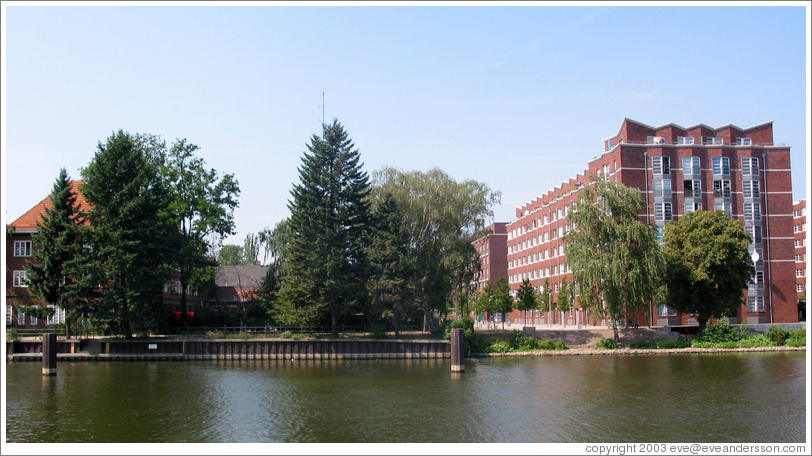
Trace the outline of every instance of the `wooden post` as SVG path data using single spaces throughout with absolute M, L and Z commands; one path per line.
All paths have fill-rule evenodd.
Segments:
M 42 355 L 42 375 L 56 375 L 57 371 L 57 337 L 55 333 L 43 334 Z
M 452 372 L 464 372 L 465 368 L 464 363 L 464 355 L 465 345 L 463 328 L 458 328 L 456 329 L 452 329 L 451 334 L 451 368 Z

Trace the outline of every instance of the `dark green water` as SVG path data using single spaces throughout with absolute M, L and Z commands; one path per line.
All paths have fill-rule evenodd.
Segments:
M 6 363 L 7 404 L 7 439 L 16 442 L 630 442 L 804 442 L 806 429 L 806 371 L 805 352 L 697 355 L 595 356 L 468 359 L 465 374 L 451 374 L 449 360 L 247 361 L 60 363 L 57 377 L 42 377 L 40 363 Z

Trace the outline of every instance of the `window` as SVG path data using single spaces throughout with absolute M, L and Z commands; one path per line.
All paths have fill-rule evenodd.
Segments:
M 759 169 L 759 162 L 758 158 L 753 157 L 753 158 L 741 158 L 742 174 L 745 175 L 750 175 L 748 176 L 758 175 Z
M 31 255 L 32 241 L 14 241 L 14 257 L 30 257 Z
M 668 221 L 672 219 L 672 210 L 671 203 L 654 203 L 655 211 L 655 221 Z
M 801 293 L 805 292 L 804 291 L 804 284 L 800 283 L 796 284 L 796 292 Z
M 796 277 L 805 277 L 805 269 L 796 269 Z
M 30 321 L 29 325 L 37 325 L 38 323 L 38 318 L 35 316 L 33 315 L 29 317 Z
M 658 315 L 661 316 L 675 316 L 676 314 L 675 310 L 674 309 L 664 305 L 660 305 L 659 307 L 658 305 Z
M 760 188 L 759 181 L 751 181 L 747 180 L 742 182 L 743 184 L 743 196 L 746 198 L 758 198 L 760 195 Z
M 707 145 L 722 145 L 723 143 L 723 138 L 717 137 L 706 137 L 705 140 Z
M 801 262 L 805 261 L 805 254 L 796 254 L 795 257 L 795 261 L 797 262 Z
M 794 244 L 795 247 L 801 247 L 803 246 L 802 241 L 801 239 L 795 239 Z
M 764 296 L 748 296 L 748 313 L 752 314 L 765 312 L 764 301 Z
M 713 180 L 714 192 L 714 197 L 720 197 L 729 198 L 731 195 L 730 180 Z
M 654 187 L 654 198 L 671 198 L 671 179 L 657 179 L 653 181 Z
M 17 324 L 20 325 L 25 325 L 25 313 L 18 311 L 17 316 Z
M 13 271 L 13 287 L 26 287 L 28 286 L 26 282 L 27 278 L 26 270 L 21 271 Z
M 755 221 L 760 220 L 761 216 L 760 211 L 760 203 L 744 203 L 744 216 L 745 220 L 750 221 Z
M 698 202 L 693 202 L 695 203 L 685 203 L 685 212 L 701 211 L 702 209 L 702 204 Z
M 796 233 L 800 232 L 800 225 L 794 225 L 794 232 Z
M 712 157 L 713 173 L 715 175 L 726 175 L 730 174 L 729 165 L 729 159 L 726 157 Z
M 755 275 L 752 279 L 750 283 L 748 284 L 748 288 L 752 290 L 760 289 L 764 289 L 764 271 L 757 271 Z
M 13 307 L 11 305 L 7 305 L 6 308 L 6 325 L 10 325 L 13 323 L 12 312 Z
M 653 173 L 656 175 L 670 175 L 670 161 L 669 157 L 658 156 L 660 157 L 652 157 L 652 163 Z
M 691 175 L 700 174 L 700 157 L 683 157 L 683 175 Z
M 679 137 L 678 135 L 677 140 L 677 144 L 680 145 L 693 145 L 694 143 L 694 138 L 692 137 Z
M 684 196 L 688 198 L 701 198 L 701 180 L 684 180 Z
M 736 145 L 741 146 L 751 146 L 752 144 L 752 139 L 750 138 L 737 138 L 736 141 Z
M 752 226 L 747 229 L 748 233 L 752 236 L 753 240 L 753 242 L 757 244 L 762 243 L 762 233 L 761 226 L 755 225 L 757 226 Z
M 799 217 L 800 215 L 800 211 L 798 210 L 793 210 L 793 217 Z
M 730 218 L 732 214 L 731 209 L 731 204 L 729 203 L 722 202 L 718 202 L 714 204 L 714 210 L 720 210 L 724 212 Z

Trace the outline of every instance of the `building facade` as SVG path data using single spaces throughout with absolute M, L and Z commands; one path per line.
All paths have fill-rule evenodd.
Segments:
M 793 203 L 793 229 L 794 235 L 796 292 L 799 298 L 805 298 L 808 286 L 807 279 L 807 252 L 806 254 L 807 223 L 806 200 L 803 200 Z
M 741 221 L 754 240 L 750 247 L 757 271 L 752 283 L 744 293 L 742 304 L 734 321 L 742 323 L 792 323 L 798 321 L 795 272 L 790 146 L 774 144 L 772 121 L 744 129 L 731 125 L 715 128 L 700 124 L 685 128 L 674 124 L 652 127 L 626 118 L 618 133 L 604 141 L 604 153 L 590 161 L 586 170 L 537 198 L 516 208 L 516 220 L 507 224 L 508 276 L 511 289 L 516 292 L 525 278 L 540 292 L 547 282 L 555 303 L 563 280 L 571 281 L 572 270 L 567 263 L 563 236 L 571 229 L 567 217 L 582 188 L 598 176 L 639 189 L 646 203 L 646 211 L 640 219 L 655 225 L 661 238 L 663 225 L 688 212 L 698 210 L 723 210 L 731 217 Z M 593 319 L 576 304 L 575 308 L 565 314 L 540 311 L 533 313 L 532 320 L 525 321 L 523 312 L 511 313 L 511 322 L 521 324 L 604 325 L 608 322 Z M 649 309 L 653 325 L 668 326 L 697 324 L 694 317 L 677 314 L 667 306 Z
M 483 291 L 488 283 L 495 288 L 497 280 L 501 277 L 507 278 L 508 273 L 507 262 L 507 240 L 506 223 L 502 222 L 498 222 L 489 226 L 485 229 L 488 234 L 474 241 L 473 245 L 479 254 L 481 261 L 481 270 L 475 279 L 476 290 Z
M 50 195 L 6 227 L 6 304 L 5 311 L 7 327 L 15 327 L 23 329 L 41 329 L 48 326 L 65 323 L 65 311 L 54 304 L 43 302 L 32 295 L 27 286 L 26 263 L 33 261 L 33 252 L 39 248 L 33 241 L 33 236 L 37 231 L 37 223 L 42 221 L 42 217 L 51 205 Z M 180 283 L 176 280 L 171 280 L 165 285 L 162 295 L 168 311 L 180 312 Z M 18 310 L 22 306 L 43 306 L 55 308 L 53 317 L 43 320 Z M 201 298 L 191 289 L 187 289 L 187 310 L 192 313 L 197 312 L 201 304 Z M 77 196 L 76 205 L 82 210 L 88 210 L 88 205 L 79 189 L 83 181 L 71 181 L 72 190 Z

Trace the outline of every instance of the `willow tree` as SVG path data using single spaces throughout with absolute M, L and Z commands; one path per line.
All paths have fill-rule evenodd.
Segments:
M 599 316 L 610 319 L 615 341 L 619 340 L 617 322 L 637 312 L 646 313 L 661 281 L 664 262 L 654 226 L 640 221 L 640 215 L 644 213 L 645 206 L 639 190 L 618 183 L 598 179 L 581 191 L 576 207 L 567 218 L 573 228 L 564 238 L 567 245 L 567 260 L 572 268 L 580 305 Z
M 409 240 L 409 254 L 414 262 L 416 273 L 412 278 L 415 298 L 423 311 L 426 325 L 433 333 L 439 329 L 433 313 L 445 314 L 456 293 L 459 297 L 464 294 L 459 291 L 470 285 L 475 274 L 480 269 L 480 260 L 477 252 L 471 244 L 471 240 L 480 236 L 487 220 L 493 217 L 492 206 L 500 201 L 501 193 L 492 191 L 486 184 L 472 180 L 456 181 L 442 171 L 436 168 L 426 172 L 415 171 L 405 172 L 395 168 L 386 167 L 374 174 L 372 198 L 379 200 L 390 194 L 397 204 L 402 217 L 401 221 Z

